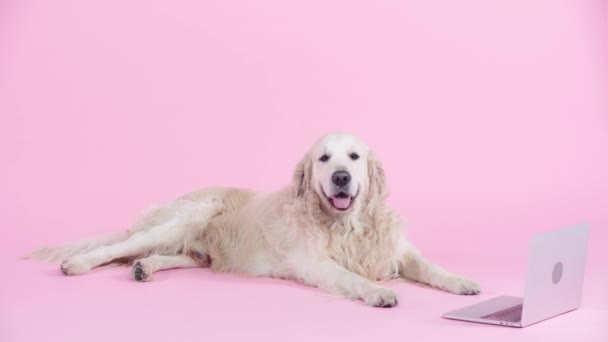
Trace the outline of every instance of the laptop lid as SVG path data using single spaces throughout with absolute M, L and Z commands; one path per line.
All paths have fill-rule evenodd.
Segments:
M 533 237 L 530 244 L 528 266 L 524 296 L 521 326 L 526 326 L 580 307 L 582 288 L 584 275 L 589 227 L 586 223 L 575 226 L 548 232 Z

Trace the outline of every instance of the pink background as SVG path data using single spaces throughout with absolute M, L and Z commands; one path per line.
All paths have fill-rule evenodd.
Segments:
M 183 341 L 260 339 L 267 340 L 438 340 L 453 337 L 494 341 L 520 339 L 607 341 L 608 333 L 608 240 L 608 3 L 602 0 L 490 1 L 148 1 L 31 1 L 7 0 L 0 2 L 0 188 L 1 266 L 4 274 L 0 283 L 0 341 L 104 341 L 110 338 Z M 460 297 L 401 282 L 388 283 L 402 296 L 399 308 L 388 310 L 372 309 L 285 281 L 210 274 L 207 270 L 176 270 L 159 273 L 154 282 L 142 285 L 130 280 L 127 268 L 101 269 L 80 277 L 61 277 L 56 266 L 15 259 L 38 245 L 59 243 L 124 228 L 147 205 L 167 201 L 192 189 L 213 185 L 230 185 L 271 191 L 289 183 L 294 165 L 318 136 L 334 130 L 357 132 L 384 161 L 391 192 L 390 202 L 407 221 L 410 239 L 430 258 L 447 268 L 479 280 L 485 292 L 480 297 Z M 521 295 L 528 240 L 533 234 L 585 221 L 592 226 L 583 304 L 580 310 L 523 330 L 469 324 L 439 319 L 440 313 L 501 294 Z

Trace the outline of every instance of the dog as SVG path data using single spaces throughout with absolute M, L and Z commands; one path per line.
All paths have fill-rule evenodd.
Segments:
M 168 204 L 149 209 L 127 231 L 50 248 L 44 247 L 29 254 L 29 258 L 51 261 L 61 261 L 61 272 L 70 276 L 84 273 L 98 266 L 113 263 L 127 263 L 132 265 L 132 275 L 138 281 L 150 281 L 154 272 L 171 268 L 206 267 L 218 272 L 229 272 L 293 280 L 349 298 L 358 299 L 372 307 L 392 307 L 398 304 L 398 294 L 377 282 L 402 277 L 460 295 L 479 294 L 480 288 L 476 282 L 449 272 L 425 259 L 402 233 L 401 219 L 385 202 L 388 192 L 383 168 L 375 154 L 356 136 L 344 133 L 331 133 L 320 138 L 297 165 L 291 185 L 273 194 L 233 188 L 208 188 L 187 194 Z

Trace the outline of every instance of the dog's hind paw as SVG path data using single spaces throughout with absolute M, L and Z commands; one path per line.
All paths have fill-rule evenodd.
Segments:
M 140 260 L 135 262 L 132 269 L 132 274 L 135 280 L 140 281 L 150 281 L 152 278 L 152 272 L 151 267 L 144 262 Z
M 91 266 L 79 256 L 75 256 L 66 260 L 61 264 L 60 269 L 64 275 L 76 275 L 88 272 L 91 268 Z

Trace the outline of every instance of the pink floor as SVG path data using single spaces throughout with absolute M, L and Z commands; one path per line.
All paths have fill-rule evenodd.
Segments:
M 84 276 L 68 277 L 62 276 L 57 267 L 36 262 L 4 259 L 2 269 L 5 274 L 0 292 L 0 341 L 108 341 L 112 340 L 179 341 L 234 341 L 253 340 L 276 341 L 423 341 L 444 340 L 449 337 L 470 341 L 608 341 L 608 276 L 602 264 L 587 269 L 582 307 L 578 310 L 523 329 L 501 327 L 453 321 L 440 318 L 441 313 L 502 294 L 520 295 L 522 291 L 525 260 L 515 259 L 455 260 L 444 257 L 441 264 L 479 280 L 483 287 L 483 294 L 474 297 L 453 295 L 415 284 L 393 281 L 387 284 L 398 292 L 401 298 L 399 306 L 392 309 L 369 308 L 358 302 L 334 297 L 316 289 L 309 288 L 287 281 L 216 274 L 200 269 L 174 270 L 158 273 L 151 283 L 138 283 L 132 280 L 125 267 L 98 269 Z

